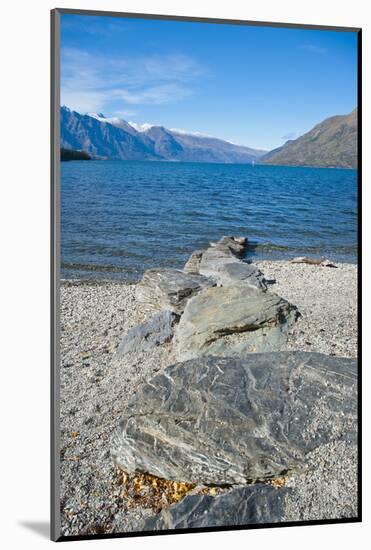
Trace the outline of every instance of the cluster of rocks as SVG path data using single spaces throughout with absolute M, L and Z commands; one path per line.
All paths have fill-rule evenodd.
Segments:
M 171 342 L 177 361 L 139 388 L 126 409 L 114 438 L 111 452 L 117 466 L 128 473 L 143 472 L 165 479 L 185 482 L 200 487 L 224 487 L 230 490 L 214 497 L 207 494 L 191 494 L 146 522 L 141 528 L 148 530 L 282 522 L 293 489 L 269 484 L 291 472 L 306 469 L 306 456 L 320 447 L 339 441 L 356 446 L 357 384 L 357 364 L 355 359 L 338 358 L 316 353 L 286 351 L 287 333 L 299 316 L 297 308 L 269 290 L 269 283 L 255 266 L 243 261 L 247 238 L 225 237 L 205 250 L 193 252 L 183 270 L 155 269 L 146 271 L 137 289 L 137 296 L 145 308 L 155 313 L 149 321 L 130 330 L 125 336 L 116 353 L 116 359 Z
M 169 341 L 174 335 L 174 344 L 177 360 L 182 361 L 198 356 L 209 355 L 239 356 L 244 353 L 284 349 L 287 337 L 287 331 L 296 320 L 299 314 L 295 306 L 271 292 L 267 292 L 268 285 L 262 273 L 254 266 L 242 260 L 247 244 L 247 239 L 243 238 L 224 237 L 204 251 L 197 251 L 192 254 L 183 270 L 171 269 L 153 269 L 147 270 L 137 288 L 137 298 L 148 311 L 158 312 L 146 323 L 133 329 L 125 337 L 117 352 L 123 354 L 129 351 L 143 351 L 152 345 L 157 345 L 163 341 Z

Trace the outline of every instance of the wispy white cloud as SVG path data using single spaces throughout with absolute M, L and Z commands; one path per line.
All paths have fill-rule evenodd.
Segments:
M 182 135 L 192 135 L 198 137 L 200 137 L 211 138 L 212 136 L 208 134 L 199 132 L 184 130 L 186 129 L 175 128 L 171 128 L 171 131 Z
M 166 84 L 140 89 L 126 89 L 116 90 L 113 92 L 113 96 L 120 98 L 126 103 L 139 105 L 144 104 L 164 104 L 176 102 L 192 94 L 192 92 L 189 88 L 175 83 Z
M 127 111 L 124 105 L 138 105 L 174 103 L 182 100 L 193 93 L 193 84 L 200 75 L 204 73 L 204 69 L 193 59 L 187 56 L 178 54 L 145 56 L 133 58 L 118 57 L 104 58 L 76 48 L 63 48 L 61 62 L 61 99 L 63 103 L 78 111 L 102 111 L 115 101 L 116 111 Z

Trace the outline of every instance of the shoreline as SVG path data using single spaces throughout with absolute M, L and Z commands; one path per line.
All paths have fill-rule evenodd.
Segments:
M 73 280 L 61 280 L 61 367 L 60 371 L 61 445 L 61 520 L 63 535 L 134 531 L 143 519 L 153 515 L 153 510 L 131 505 L 123 494 L 109 451 L 111 438 L 130 399 L 141 385 L 167 366 L 175 362 L 172 346 L 166 343 L 147 352 L 129 354 L 121 361 L 115 360 L 115 350 L 129 329 L 147 320 L 151 315 L 136 299 L 136 284 L 113 280 Z M 337 269 L 303 264 L 291 264 L 286 261 L 261 260 L 253 263 L 269 279 L 276 279 L 276 283 L 269 286 L 269 291 L 278 294 L 298 307 L 301 317 L 289 334 L 287 349 L 297 349 L 345 357 L 357 357 L 357 266 L 353 264 L 337 264 Z M 285 521 L 321 519 L 340 517 L 345 509 L 347 518 L 356 513 L 356 465 L 351 448 L 340 445 L 330 458 L 321 452 L 313 454 L 313 468 L 310 472 L 291 475 L 287 484 L 301 488 L 301 500 L 289 506 L 290 515 Z M 329 477 L 330 467 L 332 484 L 340 483 L 333 505 L 321 498 L 321 488 Z
M 92 277 L 60 277 L 59 281 L 61 286 L 76 286 L 86 284 L 92 285 L 113 284 L 135 285 L 139 283 L 142 277 L 143 273 L 141 273 L 139 278 L 134 279 L 121 279 L 114 277 L 109 278 L 99 277 L 94 278 Z M 264 266 L 272 264 L 272 268 L 275 265 L 279 266 L 281 264 L 289 264 L 291 258 L 253 258 L 248 257 L 243 259 L 244 262 L 253 264 L 263 270 Z M 357 268 L 359 263 L 357 258 L 353 261 L 339 261 L 329 258 L 331 262 L 335 264 L 337 267 L 346 266 Z M 174 269 L 182 270 L 184 264 L 190 255 L 186 256 L 184 261 L 178 268 L 174 266 Z M 160 267 L 155 265 L 153 268 Z

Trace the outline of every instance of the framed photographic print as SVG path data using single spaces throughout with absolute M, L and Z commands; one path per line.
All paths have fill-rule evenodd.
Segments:
M 360 379 L 361 155 L 361 29 L 58 9 L 52 15 L 52 539 L 62 540 L 361 521 L 360 440 Z

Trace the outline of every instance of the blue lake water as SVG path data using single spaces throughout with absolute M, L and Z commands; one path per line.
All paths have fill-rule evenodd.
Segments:
M 210 241 L 218 240 L 222 235 L 236 235 L 247 236 L 250 242 L 247 259 L 288 259 L 298 255 L 325 256 L 335 261 L 357 262 L 357 172 L 353 170 L 288 167 L 160 162 L 97 161 L 61 162 L 61 244 L 62 278 L 113 278 L 137 280 L 145 269 L 156 267 L 182 267 L 193 250 L 206 247 Z

